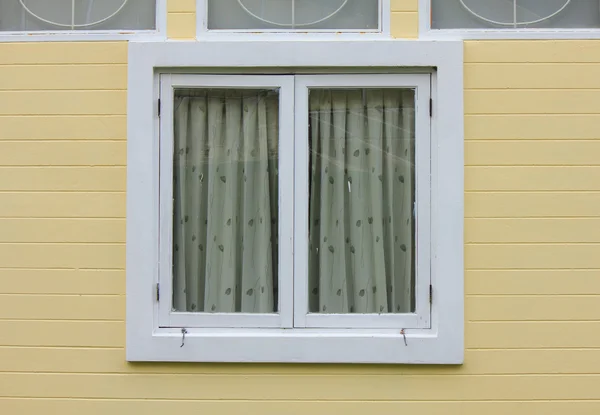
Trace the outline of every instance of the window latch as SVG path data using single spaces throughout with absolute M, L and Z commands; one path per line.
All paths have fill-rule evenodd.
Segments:
M 160 298 L 160 285 L 158 282 L 156 285 L 156 289 L 155 293 L 156 301 L 159 302 Z

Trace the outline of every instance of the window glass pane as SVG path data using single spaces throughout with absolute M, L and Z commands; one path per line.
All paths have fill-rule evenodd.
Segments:
M 379 0 L 208 0 L 208 29 L 276 29 L 285 31 L 294 30 L 376 30 L 379 26 Z
M 309 232 L 309 311 L 323 313 L 405 313 L 414 311 L 415 259 L 415 222 L 413 216 L 415 196 L 414 144 L 415 136 L 415 92 L 410 89 L 363 89 L 333 90 L 315 89 L 310 91 L 309 111 L 310 171 Z
M 447 28 L 564 28 L 595 28 L 600 27 L 600 2 L 595 0 L 458 0 L 432 0 L 432 27 L 440 29 Z
M 131 30 L 154 29 L 156 17 L 156 0 L 74 0 L 7 0 L 0 0 L 0 31 L 75 30 Z
M 173 229 L 173 302 L 175 311 L 211 312 L 271 313 L 277 310 L 278 230 L 278 111 L 279 99 L 277 90 L 217 90 L 197 89 L 178 91 L 175 96 L 174 125 L 174 171 L 173 186 L 174 206 Z

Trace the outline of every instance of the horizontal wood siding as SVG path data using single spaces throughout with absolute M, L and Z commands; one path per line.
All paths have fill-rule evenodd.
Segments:
M 600 41 L 470 41 L 465 43 L 466 164 L 465 225 L 466 255 L 466 358 L 463 366 L 319 365 L 129 364 L 125 362 L 125 270 L 126 86 L 127 44 L 115 42 L 83 43 L 0 43 L 0 414 L 122 415 L 131 414 L 164 415 L 183 413 L 286 415 L 326 414 L 513 415 L 600 414 L 600 98 L 596 73 L 600 73 Z M 403 15 L 416 19 L 416 1 L 393 1 L 394 17 Z M 194 1 L 169 1 L 170 15 L 191 14 Z

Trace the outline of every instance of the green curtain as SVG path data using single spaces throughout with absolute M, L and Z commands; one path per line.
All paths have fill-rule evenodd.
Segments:
M 309 311 L 323 313 L 372 313 L 409 312 L 413 310 L 413 231 L 414 171 L 414 92 L 410 90 L 311 90 L 310 95 L 310 139 L 311 145 L 310 182 Z
M 267 91 L 213 91 L 190 92 L 175 98 L 174 147 L 173 283 L 173 302 L 175 311 L 202 312 L 231 312 L 262 313 L 275 311 L 277 300 L 276 292 L 277 276 L 277 197 L 278 98 L 275 93 Z

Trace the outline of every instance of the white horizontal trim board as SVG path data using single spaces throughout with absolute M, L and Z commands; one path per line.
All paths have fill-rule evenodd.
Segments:
M 463 225 L 463 48 L 461 42 L 445 41 L 287 41 L 237 42 L 224 41 L 172 43 L 133 42 L 129 44 L 128 110 L 127 241 L 127 360 L 132 361 L 289 362 L 348 363 L 462 363 L 464 354 Z M 321 328 L 297 328 L 302 325 L 294 320 L 294 328 L 223 328 L 203 326 L 186 327 L 185 340 L 180 325 L 161 326 L 159 304 L 156 300 L 155 284 L 159 279 L 162 255 L 159 245 L 160 223 L 159 206 L 160 194 L 159 121 L 157 106 L 160 85 L 159 74 L 195 73 L 212 75 L 222 80 L 227 72 L 247 75 L 304 73 L 293 82 L 312 78 L 311 71 L 337 74 L 339 78 L 356 76 L 362 83 L 375 85 L 387 76 L 409 79 L 431 79 L 423 88 L 430 89 L 433 100 L 433 116 L 430 122 L 431 134 L 418 135 L 416 140 L 424 140 L 429 147 L 430 192 L 430 229 L 423 225 L 430 238 L 428 262 L 433 288 L 433 302 L 422 306 L 430 308 L 429 321 L 412 329 L 393 324 L 378 328 L 343 328 L 338 324 L 318 324 Z M 296 211 L 305 209 L 305 201 L 299 201 L 290 196 L 287 201 Z M 290 262 L 305 257 L 296 247 L 290 254 Z M 381 75 L 395 72 L 431 75 Z

